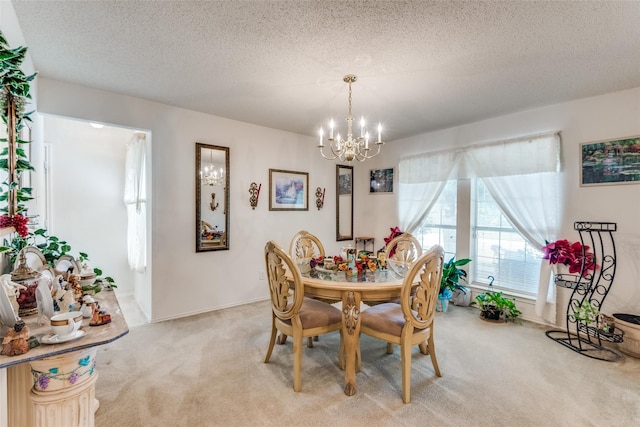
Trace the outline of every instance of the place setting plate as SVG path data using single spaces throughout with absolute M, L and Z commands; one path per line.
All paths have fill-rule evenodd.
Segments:
M 84 330 L 80 329 L 76 331 L 68 336 L 61 338 L 56 334 L 51 334 L 44 336 L 40 340 L 41 344 L 56 344 L 63 343 L 77 339 L 83 337 L 86 333 Z

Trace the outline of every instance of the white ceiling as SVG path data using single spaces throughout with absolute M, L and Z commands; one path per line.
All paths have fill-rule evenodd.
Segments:
M 346 115 L 348 91 L 342 77 L 352 72 L 360 77 L 353 87 L 353 116 L 383 123 L 385 141 L 551 104 L 640 86 L 640 1 L 483 1 L 298 1 L 294 0 L 212 1 L 52 1 L 12 0 L 28 49 L 41 76 L 103 89 L 237 120 L 308 135 L 316 135 L 319 127 L 333 117 L 341 126 Z

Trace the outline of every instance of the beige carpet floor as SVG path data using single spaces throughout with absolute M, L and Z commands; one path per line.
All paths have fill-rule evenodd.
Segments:
M 276 346 L 270 364 L 263 363 L 270 331 L 270 305 L 265 301 L 187 318 L 135 327 L 123 338 L 100 348 L 97 357 L 99 376 L 95 393 L 101 404 L 96 414 L 96 426 L 484 426 L 640 426 L 640 360 L 626 356 L 619 362 L 605 362 L 577 354 L 548 338 L 544 327 L 526 322 L 522 324 L 492 324 L 480 320 L 476 309 L 452 306 L 447 313 L 437 313 L 435 332 L 436 351 L 443 377 L 435 377 L 429 357 L 414 349 L 412 364 L 412 404 L 402 404 L 399 349 L 387 356 L 385 343 L 362 336 L 362 369 L 357 375 L 358 393 L 350 398 L 343 394 L 343 373 L 337 365 L 338 333 L 322 336 L 312 349 L 304 348 L 302 391 L 296 394 L 292 388 L 292 345 Z

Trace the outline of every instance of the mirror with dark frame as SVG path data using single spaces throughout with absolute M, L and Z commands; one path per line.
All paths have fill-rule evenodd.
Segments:
M 353 166 L 337 165 L 336 168 L 336 241 L 353 240 Z
M 195 224 L 196 236 L 196 252 L 222 250 L 229 250 L 229 147 L 225 147 L 200 143 L 196 143 L 195 181 L 196 195 L 196 220 Z

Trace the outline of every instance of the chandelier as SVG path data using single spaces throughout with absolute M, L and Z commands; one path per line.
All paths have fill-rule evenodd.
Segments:
M 347 136 L 345 140 L 338 132 L 334 139 L 334 122 L 332 118 L 329 124 L 329 135 L 326 141 L 328 145 L 325 144 L 323 127 L 319 129 L 320 141 L 318 147 L 322 156 L 326 159 L 331 160 L 338 159 L 341 161 L 351 162 L 353 160 L 363 161 L 371 158 L 380 153 L 381 146 L 385 143 L 381 139 L 382 126 L 378 123 L 377 134 L 377 141 L 373 143 L 376 147 L 374 152 L 370 146 L 370 136 L 368 131 L 366 130 L 364 116 L 360 121 L 360 136 L 354 138 L 352 130 L 353 125 L 352 108 L 352 90 L 351 86 L 357 79 L 357 75 L 349 74 L 343 77 L 343 81 L 348 84 L 349 88 L 347 126 Z M 324 150 L 327 145 L 331 149 L 331 155 L 326 155 Z
M 216 169 L 213 162 L 213 150 L 211 150 L 211 156 L 210 165 L 204 167 L 204 170 L 200 169 L 200 175 L 201 183 L 206 185 L 213 186 L 218 186 L 223 184 L 225 179 L 224 172 L 223 168 Z

